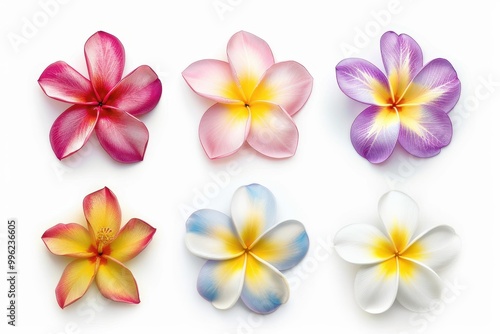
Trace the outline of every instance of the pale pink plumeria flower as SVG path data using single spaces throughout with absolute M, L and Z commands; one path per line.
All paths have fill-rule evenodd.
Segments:
M 383 224 L 382 231 L 373 225 L 361 223 L 349 225 L 338 231 L 334 239 L 335 248 L 340 257 L 347 261 L 361 266 L 357 272 L 354 284 L 354 290 L 355 298 L 360 307 L 367 312 L 376 314 L 384 312 L 390 308 L 396 300 L 403 306 L 411 311 L 422 312 L 428 311 L 432 308 L 434 301 L 439 299 L 443 290 L 443 282 L 436 272 L 450 263 L 458 254 L 461 244 L 460 239 L 451 226 L 441 225 L 429 229 L 416 236 L 418 217 L 418 206 L 412 198 L 400 191 L 390 191 L 381 197 L 379 204 L 379 214 Z
M 298 130 L 291 116 L 301 109 L 310 96 L 313 79 L 305 67 L 294 61 L 287 61 L 276 63 L 269 45 L 262 39 L 248 32 L 240 31 L 232 36 L 227 45 L 228 62 L 210 59 L 206 59 L 195 62 L 187 67 L 182 74 L 189 86 L 198 94 L 217 102 L 206 111 L 201 120 L 199 128 L 200 141 L 206 153 L 210 159 L 226 157 L 238 151 L 245 142 L 262 154 L 274 158 L 286 158 L 295 155 L 298 143 Z
M 101 145 L 112 158 L 122 163 L 131 163 L 143 160 L 149 137 L 149 133 L 145 125 L 136 117 L 152 110 L 158 104 L 162 91 L 162 85 L 156 73 L 148 66 L 142 65 L 123 78 L 125 59 L 124 47 L 116 37 L 108 33 L 100 31 L 90 37 L 85 44 L 84 49 L 90 80 L 83 76 L 65 62 L 59 61 L 48 66 L 41 75 L 38 81 L 46 95 L 56 100 L 74 104 L 56 119 L 50 131 L 50 140 L 52 148 L 58 159 L 63 159 L 80 150 L 87 141 L 94 130 Z

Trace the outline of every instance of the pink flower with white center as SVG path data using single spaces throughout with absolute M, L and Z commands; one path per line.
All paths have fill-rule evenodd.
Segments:
M 194 92 L 215 102 L 203 115 L 199 128 L 200 141 L 210 160 L 225 157 L 237 152 L 245 142 L 263 155 L 274 158 L 286 158 L 295 155 L 298 143 L 298 131 L 292 116 L 301 109 L 310 96 L 313 79 L 305 67 L 294 61 L 287 61 L 276 63 L 269 45 L 262 39 L 248 32 L 240 31 L 232 36 L 227 45 L 228 62 L 210 59 L 200 60 L 188 66 L 181 74 Z
M 50 131 L 50 140 L 52 148 L 58 159 L 63 159 L 80 150 L 87 141 L 94 130 L 101 145 L 112 158 L 123 163 L 131 163 L 143 160 L 149 137 L 149 133 L 145 125 L 135 117 L 149 112 L 158 104 L 162 91 L 162 85 L 156 73 L 148 66 L 142 65 L 123 78 L 125 59 L 124 47 L 116 37 L 108 33 L 100 31 L 90 37 L 85 44 L 84 49 L 90 80 L 83 76 L 65 62 L 58 61 L 48 66 L 41 75 L 38 81 L 45 94 L 53 99 L 73 104 L 56 119 Z

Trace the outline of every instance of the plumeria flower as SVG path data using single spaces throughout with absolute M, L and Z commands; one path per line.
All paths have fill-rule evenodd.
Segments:
M 441 149 L 450 143 L 452 135 L 452 125 L 448 114 L 458 101 L 460 94 L 460 81 L 455 70 L 448 60 L 437 58 L 423 66 L 423 57 L 421 47 L 409 36 L 388 31 L 381 38 L 381 54 L 387 76 L 374 65 L 366 60 L 355 58 L 344 59 L 336 66 L 337 80 L 342 91 L 352 99 L 370 105 L 355 120 L 351 128 L 351 141 L 358 154 L 373 163 L 383 162 L 392 154 L 397 142 L 412 155 L 419 157 L 432 157 L 439 153 Z
M 149 136 L 146 126 L 136 117 L 152 110 L 158 104 L 162 91 L 161 83 L 155 72 L 148 66 L 143 64 L 122 79 L 125 62 L 125 51 L 120 41 L 113 35 L 100 31 L 91 36 L 85 44 L 84 51 L 90 80 L 83 76 L 65 62 L 59 61 L 48 66 L 41 75 L 38 81 L 46 95 L 57 100 L 73 104 L 56 119 L 50 131 L 50 141 L 53 150 L 58 159 L 62 159 L 76 152 L 83 147 L 94 130 L 101 145 L 112 158 L 120 162 L 129 163 L 143 160 Z
M 121 211 L 116 196 L 107 187 L 85 196 L 83 203 L 84 212 L 87 222 L 87 229 L 78 223 L 58 224 L 48 230 L 43 234 L 42 239 L 49 251 L 56 255 L 60 255 L 75 258 L 65 269 L 56 288 L 56 298 L 60 307 L 64 308 L 81 298 L 95 279 L 98 289 L 104 297 L 120 302 L 136 304 L 140 302 L 137 284 L 130 270 L 122 264 L 136 256 L 150 243 L 156 229 L 138 218 L 132 218 L 121 230 Z
M 208 59 L 198 61 L 190 65 L 181 74 L 194 92 L 215 102 L 204 114 L 200 122 L 199 133 L 201 143 L 210 160 L 234 154 L 246 142 L 261 154 L 274 158 L 286 158 L 294 155 L 298 144 L 298 130 L 291 116 L 300 110 L 308 99 L 312 89 L 312 77 L 302 65 L 294 61 L 287 61 L 276 63 L 269 45 L 262 39 L 248 32 L 240 31 L 232 36 L 227 45 L 228 62 Z
M 264 314 L 271 313 L 288 300 L 289 288 L 286 278 L 280 271 L 292 268 L 302 260 L 306 254 L 309 246 L 309 239 L 303 225 L 295 220 L 288 220 L 275 225 L 276 207 L 274 196 L 268 189 L 258 184 L 253 184 L 237 188 L 231 203 L 231 218 L 220 212 L 208 209 L 197 210 L 188 218 L 186 226 L 187 231 L 186 240 L 187 248 L 194 254 L 208 260 L 200 271 L 197 284 L 198 292 L 218 309 L 229 309 L 241 298 L 248 308 L 257 313 Z
M 391 191 L 382 196 L 379 202 L 379 212 L 384 228 L 383 232 L 370 224 L 355 224 L 344 227 L 336 235 L 334 239 L 335 249 L 344 260 L 361 266 L 356 275 L 354 286 L 355 299 L 362 309 L 370 313 L 381 313 L 389 309 L 396 299 L 403 306 L 410 310 L 420 312 L 429 310 L 435 300 L 441 297 L 443 283 L 435 271 L 444 267 L 458 254 L 460 247 L 460 239 L 449 225 L 441 225 L 430 229 L 415 237 L 417 222 L 418 208 L 416 203 L 407 195 L 398 191 Z

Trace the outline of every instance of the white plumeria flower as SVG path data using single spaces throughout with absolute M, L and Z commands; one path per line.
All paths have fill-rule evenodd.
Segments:
M 381 313 L 389 309 L 396 299 L 403 306 L 412 311 L 423 312 L 429 310 L 433 301 L 440 298 L 443 288 L 443 283 L 435 271 L 447 265 L 458 253 L 461 245 L 460 239 L 451 226 L 441 225 L 430 229 L 413 238 L 417 225 L 418 207 L 414 200 L 404 193 L 397 191 L 390 191 L 382 196 L 379 202 L 379 214 L 385 228 L 384 233 L 372 225 L 364 224 L 353 224 L 340 229 L 334 239 L 335 250 L 345 260 L 352 263 L 362 265 L 356 275 L 354 287 L 355 299 L 362 309 L 370 313 Z

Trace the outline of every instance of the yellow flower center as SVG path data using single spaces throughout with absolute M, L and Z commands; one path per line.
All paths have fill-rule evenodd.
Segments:
M 103 247 L 107 245 L 113 241 L 114 239 L 114 235 L 113 230 L 107 227 L 103 227 L 105 228 L 100 228 L 97 233 L 96 240 L 97 241 L 98 253 L 100 255 L 102 255 L 103 251 Z

